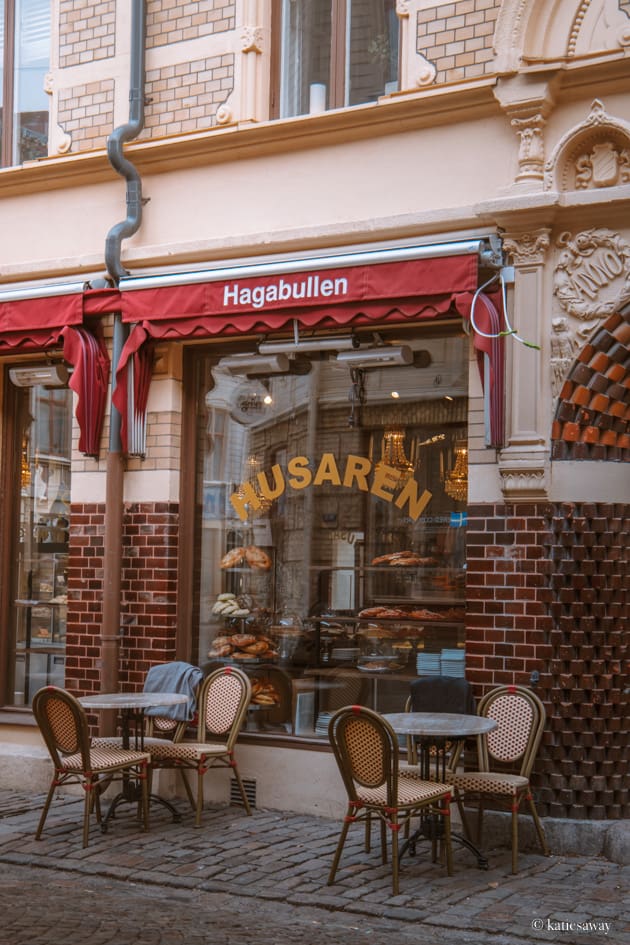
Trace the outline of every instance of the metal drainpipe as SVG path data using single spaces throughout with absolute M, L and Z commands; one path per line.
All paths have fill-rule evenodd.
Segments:
M 121 589 L 124 471 L 121 438 L 121 417 L 114 404 L 110 401 L 110 430 L 106 472 L 106 502 L 104 528 L 103 612 L 101 634 L 101 655 L 100 676 L 101 692 L 114 692 L 118 690 L 119 670 L 119 647 L 121 620 L 120 596 Z M 123 154 L 123 144 L 137 137 L 144 127 L 145 39 L 145 0 L 132 0 L 129 112 L 129 122 L 114 129 L 107 142 L 108 157 L 113 167 L 127 182 L 127 218 L 113 226 L 106 237 L 105 260 L 108 273 L 116 285 L 127 272 L 121 262 L 121 244 L 123 239 L 131 236 L 138 230 L 141 222 L 143 200 L 140 175 L 135 167 Z M 114 325 L 112 359 L 112 393 L 115 389 L 117 368 L 127 332 L 119 312 L 114 314 Z M 110 734 L 115 728 L 115 713 L 101 713 L 100 734 Z

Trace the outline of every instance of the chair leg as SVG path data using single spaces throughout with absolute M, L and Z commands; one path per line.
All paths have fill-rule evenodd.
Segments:
M 371 816 L 369 812 L 366 814 L 365 825 L 365 840 L 364 844 L 366 853 L 369 853 L 371 849 Z
M 190 805 L 193 811 L 196 809 L 196 802 L 191 788 L 186 775 L 186 770 L 180 767 L 178 770 L 186 792 Z
M 471 834 L 467 816 L 464 808 L 463 799 L 460 793 L 456 789 L 455 794 L 455 800 L 457 804 L 459 814 L 461 821 L 465 839 L 472 843 Z
M 144 764 L 140 775 L 142 779 L 142 788 L 141 792 L 142 796 L 142 819 L 144 832 L 149 830 L 149 799 L 150 791 L 151 771 L 150 767 Z
M 451 876 L 453 871 L 452 864 L 451 822 L 450 800 L 446 800 L 445 805 L 442 811 L 443 827 L 443 847 L 445 854 L 447 871 L 447 875 Z
M 93 791 L 97 789 L 95 783 L 88 777 L 86 777 L 83 786 L 85 791 L 83 825 L 83 848 L 88 847 L 89 835 L 89 820 L 93 802 Z
M 332 885 L 334 881 L 336 873 L 351 821 L 352 809 L 349 807 L 343 822 L 341 831 L 335 852 L 328 878 L 327 885 Z
M 382 863 L 386 864 L 388 859 L 387 830 L 386 822 L 382 818 L 380 824 L 381 847 Z
M 512 816 L 511 828 L 512 842 L 512 873 L 516 875 L 518 868 L 518 822 L 519 800 L 515 798 L 512 805 Z
M 392 883 L 393 895 L 397 896 L 399 892 L 399 859 L 398 836 L 399 826 L 398 822 L 397 811 L 392 812 L 392 818 L 390 825 L 392 836 Z
M 546 836 L 536 809 L 532 794 L 530 792 L 526 795 L 537 833 L 541 848 L 545 856 L 549 856 L 550 854 L 549 848 L 546 841 Z
M 57 785 L 56 780 L 53 778 L 49 788 L 45 803 L 43 808 L 34 839 L 39 840 L 44 826 L 51 803 L 55 788 Z
M 196 810 L 195 827 L 200 827 L 204 800 L 203 797 L 203 780 L 206 769 L 201 767 L 198 769 L 197 786 L 197 793 Z

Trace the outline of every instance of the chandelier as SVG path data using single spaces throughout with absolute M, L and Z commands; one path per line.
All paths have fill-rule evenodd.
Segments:
M 272 500 L 263 495 L 257 488 L 257 474 L 260 472 L 262 464 L 256 455 L 250 454 L 247 460 L 247 465 L 248 473 L 246 479 L 251 489 L 255 494 L 259 504 L 257 508 L 248 504 L 248 517 L 253 518 L 266 515 L 269 511 L 272 505 Z M 235 494 L 242 500 L 246 499 L 245 489 L 241 488 Z
M 403 429 L 395 428 L 384 430 L 383 436 L 381 461 L 378 465 L 384 464 L 399 471 L 400 473 L 400 481 L 405 482 L 413 475 L 414 469 L 413 463 L 407 459 L 404 448 L 405 432 Z
M 26 489 L 30 486 L 31 480 L 31 470 L 28 452 L 28 438 L 25 436 L 22 443 L 21 460 L 21 485 L 22 489 Z
M 455 463 L 453 469 L 448 473 L 445 483 L 445 493 L 457 502 L 463 502 L 467 500 L 468 492 L 468 451 L 466 446 L 458 445 L 455 449 Z

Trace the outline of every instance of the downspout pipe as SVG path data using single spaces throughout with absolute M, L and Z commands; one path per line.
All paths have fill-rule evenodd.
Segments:
M 106 474 L 106 501 L 104 521 L 103 603 L 101 636 L 100 686 L 102 692 L 116 692 L 119 684 L 119 646 L 121 631 L 121 587 L 123 547 L 124 464 L 121 439 L 121 415 L 110 398 L 110 427 Z M 121 241 L 133 235 L 140 228 L 143 202 L 140 176 L 134 165 L 124 155 L 122 146 L 138 136 L 144 127 L 145 48 L 146 17 L 145 0 L 132 0 L 130 68 L 129 119 L 127 123 L 116 128 L 107 140 L 107 152 L 111 165 L 127 182 L 127 218 L 112 227 L 106 238 L 105 259 L 108 274 L 116 286 L 127 271 L 121 263 Z M 114 313 L 111 382 L 112 395 L 115 389 L 117 370 L 121 353 L 128 331 L 122 320 L 121 312 Z M 105 735 L 113 734 L 116 722 L 114 713 L 101 713 L 100 732 Z
M 145 0 L 132 0 L 129 112 L 129 121 L 113 130 L 107 141 L 107 151 L 109 160 L 112 166 L 127 182 L 127 218 L 113 226 L 106 237 L 105 255 L 106 269 L 117 286 L 122 277 L 129 274 L 121 263 L 121 248 L 122 240 L 136 233 L 141 224 L 143 199 L 141 177 L 133 163 L 125 157 L 123 150 L 124 144 L 136 138 L 144 128 L 145 82 L 145 61 L 146 5 Z

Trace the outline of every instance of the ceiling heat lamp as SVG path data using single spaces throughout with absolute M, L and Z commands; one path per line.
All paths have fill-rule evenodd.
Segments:
M 361 348 L 339 352 L 336 357 L 336 361 L 347 364 L 351 368 L 386 367 L 400 365 L 409 365 L 413 363 L 413 351 L 408 345 L 397 346 L 384 345 L 368 348 Z

